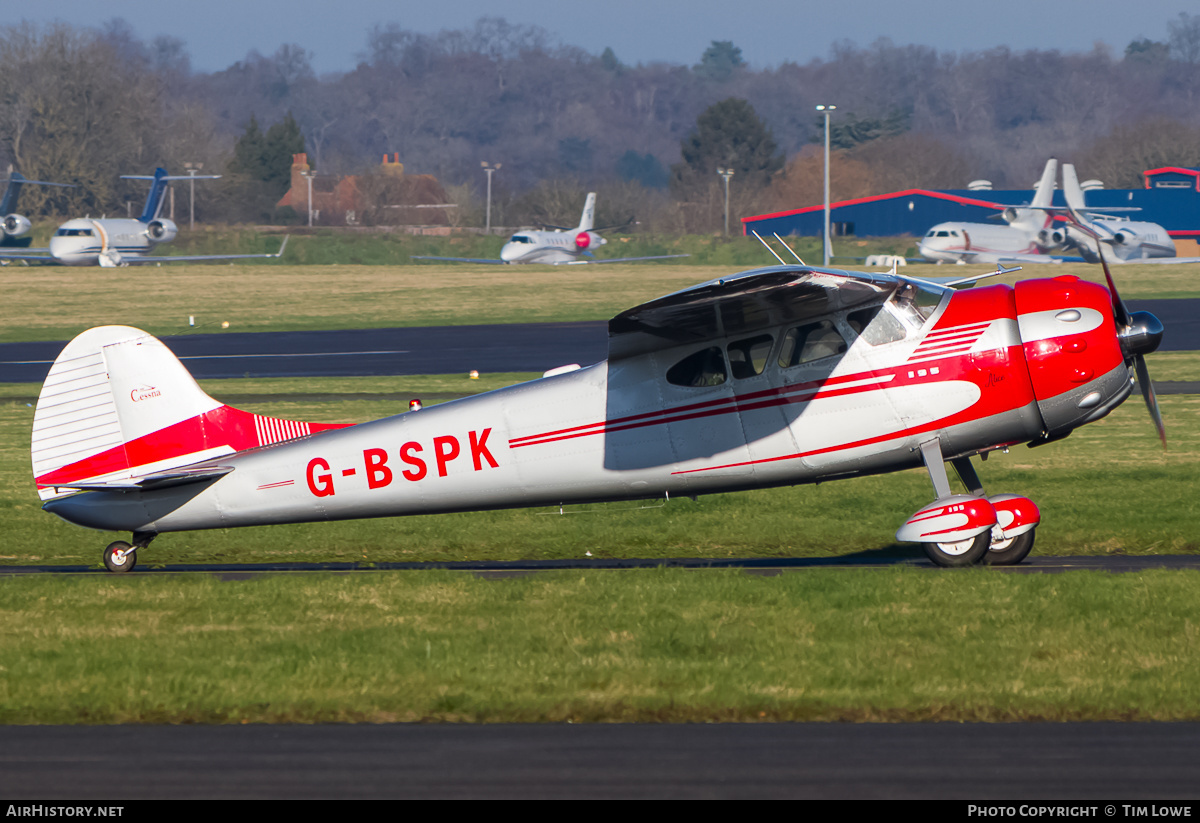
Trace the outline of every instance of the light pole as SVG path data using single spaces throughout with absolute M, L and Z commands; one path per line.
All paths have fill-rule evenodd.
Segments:
M 824 113 L 825 126 L 824 175 L 824 224 L 823 247 L 823 265 L 829 267 L 831 246 L 830 229 L 830 113 L 836 109 L 836 105 L 816 105 L 816 110 Z
M 185 162 L 184 165 L 190 178 L 189 183 L 189 230 L 194 230 L 194 183 L 196 174 L 203 168 L 203 163 L 189 163 Z
M 718 167 L 717 172 L 723 179 L 724 183 L 725 204 L 724 211 L 724 236 L 729 236 L 729 180 L 736 173 L 732 168 Z
M 307 180 L 308 216 L 307 225 L 311 228 L 313 224 L 313 209 L 312 192 L 313 180 L 316 172 L 311 170 L 306 172 L 300 172 Z
M 492 174 L 501 168 L 502 164 L 496 163 L 494 166 L 485 161 L 481 161 L 481 165 L 487 176 L 487 196 L 486 215 L 485 234 L 490 234 L 490 220 L 491 202 L 492 180 Z

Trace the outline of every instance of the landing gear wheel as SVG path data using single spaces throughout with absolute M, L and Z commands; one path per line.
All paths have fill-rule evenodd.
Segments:
M 1028 555 L 1033 547 L 1036 528 L 1015 537 L 991 542 L 988 550 L 981 561 L 984 565 L 992 565 L 997 566 L 1018 564 Z
M 115 541 L 106 547 L 103 557 L 104 564 L 108 571 L 115 573 L 125 573 L 133 570 L 136 564 L 136 550 L 129 543 L 122 541 Z
M 922 544 L 927 555 L 934 564 L 945 567 L 960 567 L 973 565 L 980 562 L 983 557 L 988 553 L 991 539 L 991 530 L 986 530 L 975 537 L 951 543 L 934 543 L 930 542 Z

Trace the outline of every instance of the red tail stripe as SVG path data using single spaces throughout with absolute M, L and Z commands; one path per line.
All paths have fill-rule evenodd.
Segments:
M 262 442 L 255 426 L 255 415 L 225 405 L 213 410 L 59 468 L 36 478 L 36 483 L 41 486 L 68 484 L 166 460 L 182 457 L 216 447 L 227 446 L 237 452 L 269 444 Z M 342 428 L 349 424 L 308 424 L 312 432 Z

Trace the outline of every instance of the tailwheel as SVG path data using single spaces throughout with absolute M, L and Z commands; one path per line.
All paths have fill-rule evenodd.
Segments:
M 1032 549 L 1034 544 L 1036 528 L 1030 530 L 1020 535 L 1009 538 L 1001 538 L 997 527 L 995 536 L 990 542 L 989 549 L 983 557 L 981 562 L 985 565 L 1001 566 L 1018 564 L 1025 559 Z
M 136 565 L 136 550 L 131 544 L 124 541 L 115 541 L 108 545 L 104 551 L 103 562 L 108 571 L 115 573 L 125 573 L 133 570 Z
M 988 553 L 991 540 L 991 530 L 986 530 L 973 537 L 959 541 L 946 543 L 926 542 L 922 544 L 927 555 L 934 564 L 945 567 L 961 567 L 977 564 Z

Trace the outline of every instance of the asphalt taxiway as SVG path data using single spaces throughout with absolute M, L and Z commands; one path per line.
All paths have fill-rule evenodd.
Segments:
M 474 369 L 483 372 L 541 372 L 567 364 L 591 365 L 607 357 L 607 323 L 603 321 L 395 328 L 295 332 L 191 334 L 161 338 L 197 379 L 256 377 L 374 376 L 466 373 Z M 1200 299 L 1127 301 L 1130 310 L 1153 312 L 1167 329 L 1160 351 L 1200 351 Z M 0 382 L 42 382 L 65 340 L 0 344 Z
M 966 820 L 969 804 L 1005 802 L 1013 807 L 999 816 L 1131 818 L 1127 802 L 1194 817 L 1190 800 L 1200 794 L 1200 724 L 1190 723 L 929 723 L 499 724 L 424 724 L 157 726 L 0 726 L 0 794 L 7 808 L 76 798 L 118 804 L 141 799 L 324 799 L 384 798 L 693 799 L 938 799 L 959 801 L 943 808 Z M 136 805 L 120 816 L 135 817 Z

